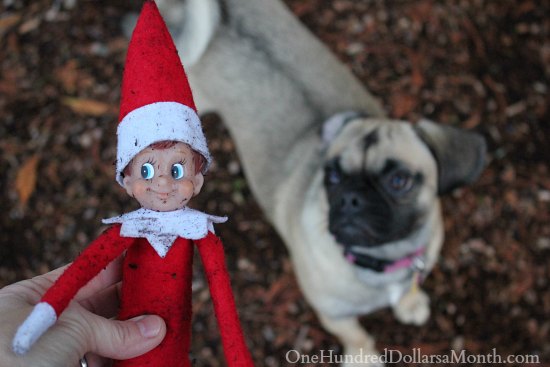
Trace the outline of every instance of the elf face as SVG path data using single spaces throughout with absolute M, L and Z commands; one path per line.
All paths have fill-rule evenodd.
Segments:
M 204 182 L 204 178 L 201 172 L 195 172 L 194 153 L 187 144 L 179 142 L 168 148 L 163 148 L 148 147 L 135 156 L 128 166 L 127 174 L 123 180 L 124 186 L 128 194 L 137 199 L 143 208 L 159 211 L 172 211 L 185 207 L 191 198 L 199 193 Z

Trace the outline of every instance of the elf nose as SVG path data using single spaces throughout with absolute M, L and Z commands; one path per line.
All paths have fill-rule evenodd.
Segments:
M 169 182 L 169 181 L 166 175 L 160 175 L 158 178 L 157 182 L 158 186 L 166 186 Z

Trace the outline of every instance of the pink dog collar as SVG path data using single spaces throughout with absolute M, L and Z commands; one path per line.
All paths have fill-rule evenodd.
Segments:
M 394 261 L 376 258 L 365 254 L 358 253 L 350 249 L 345 249 L 344 256 L 348 262 L 357 266 L 370 269 L 376 271 L 376 272 L 391 273 L 401 269 L 408 268 L 413 266 L 417 268 L 417 270 L 422 271 L 424 266 L 424 262 L 422 258 L 426 250 L 425 246 L 418 249 L 413 253 L 403 258 Z

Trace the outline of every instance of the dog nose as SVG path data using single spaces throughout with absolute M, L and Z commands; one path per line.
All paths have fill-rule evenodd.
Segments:
M 354 192 L 347 192 L 342 194 L 340 202 L 340 209 L 345 213 L 349 214 L 356 213 L 364 209 L 365 205 L 365 200 L 361 194 Z

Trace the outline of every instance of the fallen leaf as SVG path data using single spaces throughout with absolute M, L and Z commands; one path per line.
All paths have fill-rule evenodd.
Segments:
M 17 14 L 11 14 L 13 15 L 8 15 L 1 18 L 0 19 L 0 36 L 1 36 L 8 30 L 19 22 L 21 18 L 21 15 Z
M 535 281 L 535 277 L 532 271 L 526 271 L 519 280 L 510 285 L 510 292 L 511 298 L 514 302 L 518 302 L 523 297 L 525 293 L 531 289 L 533 289 L 533 285 Z
M 479 112 L 475 112 L 463 123 L 462 127 L 466 129 L 473 129 L 478 126 L 481 122 L 481 113 Z
M 126 51 L 128 46 L 128 39 L 125 37 L 117 37 L 109 41 L 107 45 L 109 50 L 109 53 L 114 53 Z
M 95 100 L 90 99 L 74 98 L 68 97 L 62 99 L 62 103 L 67 106 L 76 113 L 79 114 L 95 116 L 100 116 L 108 114 L 116 114 L 116 109 L 112 106 L 106 103 Z
M 17 94 L 18 90 L 18 88 L 16 84 L 10 81 L 0 80 L 0 93 L 5 94 L 3 95 L 13 96 Z
M 61 67 L 57 68 L 55 71 L 55 75 L 56 79 L 60 82 L 67 93 L 74 93 L 76 90 L 78 75 L 78 63 L 76 59 L 72 59 L 67 62 Z
M 416 89 L 414 90 L 419 90 L 425 83 L 425 79 L 422 71 L 421 56 L 417 53 L 409 50 L 408 54 L 409 62 L 411 65 L 411 85 Z
M 20 25 L 19 29 L 18 30 L 20 34 L 25 34 L 33 31 L 39 27 L 41 23 L 41 19 L 37 17 L 26 21 Z
M 392 109 L 392 117 L 398 118 L 402 118 L 411 112 L 416 108 L 418 102 L 416 97 L 412 95 L 404 93 L 396 93 L 391 100 L 393 108 Z
M 25 206 L 35 189 L 36 185 L 36 171 L 39 158 L 36 154 L 32 156 L 22 165 L 17 174 L 15 182 L 15 187 L 19 197 L 20 205 Z

